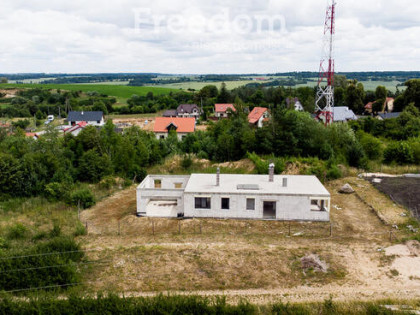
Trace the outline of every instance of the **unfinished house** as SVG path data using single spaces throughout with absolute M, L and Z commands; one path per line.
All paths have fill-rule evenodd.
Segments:
M 216 174 L 193 174 L 188 176 L 166 175 L 148 175 L 137 188 L 137 216 L 159 217 L 214 218 L 227 218 L 248 219 L 316 221 L 329 221 L 330 203 L 330 194 L 316 176 L 306 176 L 274 175 L 274 166 L 271 165 L 269 175 L 256 175 Z

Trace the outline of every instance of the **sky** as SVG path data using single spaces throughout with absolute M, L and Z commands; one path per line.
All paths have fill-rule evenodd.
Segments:
M 0 73 L 20 73 L 43 72 L 48 73 L 151 72 L 181 74 L 214 74 L 270 73 L 294 71 L 318 71 L 320 60 L 323 54 L 324 19 L 328 0 L 146 0 L 2 0 L 0 14 Z M 336 71 L 420 71 L 420 5 L 417 0 L 365 0 L 361 1 L 337 0 L 336 11 L 336 30 L 334 51 Z

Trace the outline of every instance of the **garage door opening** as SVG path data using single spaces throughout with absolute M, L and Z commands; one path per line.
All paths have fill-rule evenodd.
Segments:
M 263 218 L 266 219 L 275 219 L 276 217 L 276 202 L 266 201 L 264 201 L 263 206 Z

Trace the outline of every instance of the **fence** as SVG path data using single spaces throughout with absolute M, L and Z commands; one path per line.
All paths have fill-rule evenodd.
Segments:
M 387 238 L 392 241 L 399 238 L 397 229 L 384 229 L 374 232 L 366 232 L 362 230 L 356 231 L 350 231 L 336 223 L 332 222 L 319 222 L 275 221 L 247 220 L 219 219 L 174 219 L 152 218 L 139 218 L 131 216 L 119 221 L 115 220 L 102 224 L 98 224 L 93 221 L 84 222 L 87 229 L 87 234 L 110 236 L 174 236 L 178 235 L 229 236 L 242 236 L 257 237 L 261 236 L 280 237 L 296 237 L 321 239 L 334 237 L 335 238 Z

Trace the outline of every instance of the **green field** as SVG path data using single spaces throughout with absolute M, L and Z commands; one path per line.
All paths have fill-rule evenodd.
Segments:
M 142 87 L 127 86 L 113 85 L 91 84 L 0 84 L 0 88 L 36 88 L 53 89 L 57 89 L 73 91 L 80 91 L 85 92 L 92 91 L 96 91 L 100 93 L 119 98 L 123 98 L 125 99 L 129 98 L 134 94 L 141 96 L 145 96 L 148 92 L 152 92 L 156 95 L 169 94 L 170 92 L 174 92 L 177 90 L 173 89 L 164 87 Z
M 182 82 L 184 83 L 163 84 L 157 85 L 160 87 L 170 88 L 175 89 L 180 89 L 184 90 L 193 89 L 198 91 L 199 90 L 208 85 L 214 85 L 218 87 L 220 89 L 222 82 Z M 231 90 L 241 86 L 243 86 L 250 83 L 263 83 L 268 81 L 261 81 L 245 80 L 241 80 L 239 81 L 225 81 L 227 89 Z

